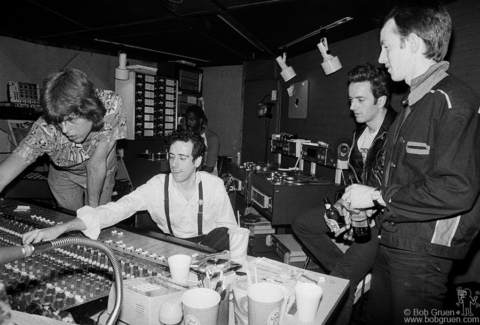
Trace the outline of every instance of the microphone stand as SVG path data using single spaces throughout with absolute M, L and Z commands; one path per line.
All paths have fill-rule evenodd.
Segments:
M 6 264 L 19 259 L 31 256 L 35 253 L 40 254 L 51 249 L 72 245 L 80 245 L 92 247 L 100 250 L 106 254 L 112 265 L 115 279 L 115 303 L 112 312 L 106 321 L 106 325 L 114 325 L 119 317 L 123 296 L 123 283 L 121 271 L 117 258 L 112 251 L 108 247 L 101 243 L 87 238 L 77 237 L 64 237 L 55 240 L 20 246 L 3 247 L 0 256 L 0 265 Z

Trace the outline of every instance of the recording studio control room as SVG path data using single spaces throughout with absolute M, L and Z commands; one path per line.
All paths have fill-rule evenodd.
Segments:
M 19 0 L 6 5 L 0 24 L 0 324 L 163 325 L 360 325 L 480 323 L 480 37 L 480 2 L 476 0 L 215 0 L 71 1 Z

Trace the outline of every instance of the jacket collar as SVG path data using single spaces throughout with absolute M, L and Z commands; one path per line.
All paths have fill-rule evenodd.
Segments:
M 425 96 L 436 84 L 448 75 L 447 71 L 449 67 L 449 62 L 445 61 L 441 61 L 429 67 L 429 68 L 425 73 L 418 77 L 412 80 L 410 91 L 408 95 L 408 105 L 412 106 L 414 104 L 419 100 Z
M 393 123 L 397 115 L 397 113 L 390 105 L 388 108 L 387 106 L 387 111 L 381 126 L 375 138 L 376 139 L 380 137 L 386 132 L 388 132 L 388 131 L 390 127 Z M 359 127 L 355 132 L 357 136 L 360 136 L 367 127 L 366 123 Z
M 380 128 L 380 131 L 385 132 L 383 131 L 388 131 L 390 127 L 393 123 L 398 113 L 390 106 L 387 108 L 387 112 L 385 116 L 382 124 Z

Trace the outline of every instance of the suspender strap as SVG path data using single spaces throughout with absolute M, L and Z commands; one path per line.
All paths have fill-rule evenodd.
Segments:
M 169 231 L 172 236 L 175 236 L 171 226 L 171 222 L 169 212 L 169 192 L 168 188 L 169 184 L 169 174 L 167 174 L 165 178 L 164 185 L 164 207 L 166 219 Z M 203 187 L 201 181 L 198 185 L 199 196 L 198 209 L 198 215 L 197 219 L 198 227 L 198 236 L 203 236 Z
M 164 187 L 164 204 L 165 214 L 169 231 L 172 236 L 174 236 L 173 230 L 172 230 L 170 218 L 169 213 L 169 189 L 168 191 L 169 183 L 169 178 L 170 174 L 168 174 L 165 176 Z
M 199 198 L 198 217 L 198 236 L 202 236 L 203 234 L 202 230 L 203 224 L 203 189 L 202 182 L 199 182 L 198 188 L 199 194 Z

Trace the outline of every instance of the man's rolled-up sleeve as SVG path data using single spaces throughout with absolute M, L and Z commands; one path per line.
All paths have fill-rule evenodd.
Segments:
M 95 209 L 89 206 L 84 207 L 77 210 L 77 217 L 86 225 L 87 229 L 82 231 L 86 236 L 94 240 L 98 239 L 101 229 L 100 220 L 96 214 Z

